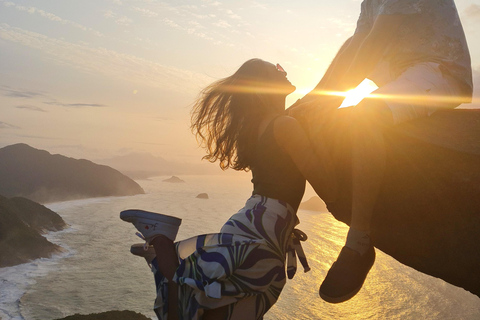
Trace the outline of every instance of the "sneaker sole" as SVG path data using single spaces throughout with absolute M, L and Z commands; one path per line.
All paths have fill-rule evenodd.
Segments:
M 143 219 L 148 220 L 149 223 L 154 224 L 159 222 L 169 224 L 173 226 L 179 227 L 181 223 L 182 219 L 175 217 L 162 214 L 142 210 L 134 209 L 128 209 L 130 210 L 125 210 L 120 213 L 120 217 L 123 221 L 130 222 L 134 222 L 139 218 Z
M 339 297 L 331 297 L 321 292 L 322 287 L 320 287 L 319 292 L 320 297 L 325 301 L 333 304 L 340 303 L 350 300 L 352 298 L 360 291 L 364 284 L 368 275 L 369 275 L 370 271 L 374 264 L 376 259 L 376 254 L 374 250 L 373 253 L 373 259 L 369 266 L 366 274 L 362 282 L 359 287 L 358 287 L 347 294 Z
M 363 282 L 358 288 L 348 294 L 341 297 L 330 297 L 324 294 L 319 290 L 319 294 L 321 298 L 325 301 L 329 303 L 335 304 L 344 302 L 349 300 L 355 296 L 361 289 L 363 286 Z
M 146 251 L 144 248 L 144 244 L 133 244 L 130 249 L 131 254 L 141 257 L 145 257 L 150 255 L 154 255 L 155 257 L 155 251 L 154 247 L 150 245 Z

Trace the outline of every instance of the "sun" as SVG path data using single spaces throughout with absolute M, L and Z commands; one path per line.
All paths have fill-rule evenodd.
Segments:
M 345 93 L 345 98 L 343 102 L 339 108 L 342 108 L 354 106 L 357 104 L 375 90 L 379 88 L 372 80 L 366 79 L 360 83 L 356 88 L 350 90 Z

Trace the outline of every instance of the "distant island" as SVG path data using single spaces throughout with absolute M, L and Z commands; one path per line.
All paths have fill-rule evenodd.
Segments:
M 86 198 L 112 196 L 122 196 L 143 194 L 144 190 L 134 181 L 113 168 L 103 165 L 99 165 L 87 160 L 69 158 L 58 154 L 53 155 L 46 151 L 37 149 L 25 144 L 15 144 L 0 149 L 0 195 L 8 197 L 21 196 L 42 203 Z
M 45 207 L 26 198 L 15 197 L 10 199 L 0 196 L 0 267 L 4 267 L 16 265 L 40 258 L 47 258 L 52 256 L 52 254 L 59 253 L 63 251 L 61 247 L 48 241 L 48 240 L 41 235 L 49 231 L 60 231 L 68 226 L 59 215 Z
M 328 212 L 328 210 L 325 203 L 317 196 L 313 196 L 308 200 L 300 204 L 299 209 L 312 211 L 323 212 Z
M 185 181 L 181 179 L 176 176 L 171 176 L 173 177 L 163 180 L 163 182 L 176 183 L 184 183 Z

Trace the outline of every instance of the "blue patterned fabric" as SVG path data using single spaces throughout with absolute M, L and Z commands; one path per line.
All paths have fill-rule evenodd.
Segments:
M 205 309 L 211 309 L 229 305 L 228 319 L 236 318 L 261 319 L 277 300 L 286 282 L 286 263 L 287 251 L 289 258 L 288 277 L 293 278 L 296 268 L 296 254 L 298 254 L 306 273 L 309 269 L 299 240 L 306 240 L 306 236 L 301 232 L 293 229 L 299 223 L 295 211 L 287 204 L 277 200 L 255 195 L 248 200 L 244 208 L 230 218 L 218 234 L 206 234 L 177 242 L 176 247 L 180 262 L 174 280 L 179 286 L 179 301 L 180 319 L 189 320 L 201 319 Z M 156 312 L 160 320 L 166 319 L 168 313 L 166 299 L 166 280 L 162 279 L 157 294 Z

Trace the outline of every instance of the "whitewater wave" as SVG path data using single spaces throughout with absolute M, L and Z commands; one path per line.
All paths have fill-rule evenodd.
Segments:
M 49 232 L 44 235 L 49 241 L 62 247 L 63 251 L 55 254 L 50 258 L 40 258 L 27 263 L 9 267 L 0 268 L 0 319 L 21 320 L 25 320 L 21 312 L 21 299 L 31 286 L 35 285 L 37 278 L 46 276 L 50 272 L 54 271 L 58 269 L 60 260 L 73 256 L 76 250 L 61 243 L 61 236 L 65 234 L 79 231 L 75 226 L 71 226 L 61 231 Z

